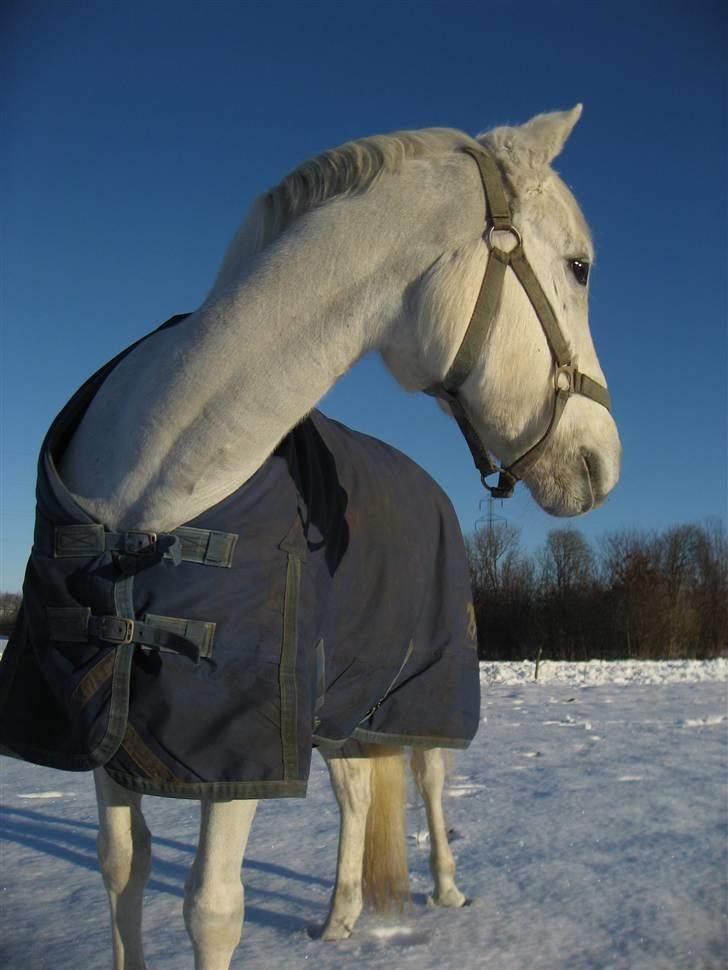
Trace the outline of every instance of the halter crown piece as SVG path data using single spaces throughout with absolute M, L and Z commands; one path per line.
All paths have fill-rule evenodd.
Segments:
M 447 401 L 468 445 L 484 486 L 496 498 L 507 498 L 512 496 L 515 485 L 540 455 L 557 426 L 571 394 L 580 394 L 611 410 L 610 396 L 606 387 L 579 371 L 572 363 L 567 341 L 549 301 L 525 255 L 521 235 L 514 225 L 501 174 L 495 159 L 488 152 L 467 146 L 462 150 L 472 156 L 478 166 L 486 198 L 487 208 L 485 240 L 489 250 L 489 256 L 483 280 L 468 327 L 452 364 L 441 382 L 424 391 Z M 554 364 L 554 403 L 547 429 L 537 441 L 507 467 L 498 467 L 480 439 L 468 417 L 458 391 L 478 361 L 489 332 L 497 314 L 506 270 L 510 265 L 532 304 L 546 337 Z M 515 240 L 516 246 L 507 252 L 493 244 L 494 232 L 508 232 Z M 494 473 L 499 473 L 498 485 L 489 485 L 485 479 Z

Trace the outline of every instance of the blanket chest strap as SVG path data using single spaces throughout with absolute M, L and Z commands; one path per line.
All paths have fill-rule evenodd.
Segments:
M 184 526 L 167 533 L 157 533 L 145 530 L 130 530 L 123 532 L 106 531 L 103 525 L 98 523 L 64 525 L 55 527 L 53 553 L 55 558 L 93 558 L 108 552 L 112 552 L 140 557 L 161 556 L 174 562 L 187 562 L 229 568 L 232 564 L 234 550 L 238 538 L 238 534 Z
M 142 621 L 112 615 L 94 616 L 88 607 L 55 608 L 51 607 L 47 609 L 48 636 L 52 640 L 83 643 L 98 641 L 107 644 L 119 645 L 134 643 L 183 655 L 197 663 L 203 655 L 208 658 L 211 654 L 215 623 L 210 622 L 149 615 Z

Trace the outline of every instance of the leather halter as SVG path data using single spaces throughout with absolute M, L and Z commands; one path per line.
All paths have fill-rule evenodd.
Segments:
M 568 343 L 549 301 L 525 255 L 521 235 L 514 225 L 501 174 L 495 159 L 487 151 L 467 146 L 462 150 L 472 156 L 479 168 L 487 205 L 485 241 L 490 252 L 483 280 L 468 327 L 452 364 L 441 382 L 424 391 L 447 401 L 469 447 L 484 486 L 497 498 L 511 497 L 516 483 L 541 454 L 559 422 L 569 397 L 573 394 L 580 394 L 611 410 L 610 396 L 606 387 L 579 371 L 572 362 Z M 458 391 L 478 361 L 489 332 L 498 312 L 506 269 L 510 265 L 532 304 L 546 337 L 554 364 L 553 384 L 555 397 L 551 417 L 546 429 L 539 439 L 507 467 L 498 467 L 483 444 L 468 417 Z M 515 240 L 516 246 L 507 252 L 494 245 L 493 236 L 494 232 L 508 232 Z M 499 476 L 498 484 L 492 487 L 485 478 L 497 472 Z

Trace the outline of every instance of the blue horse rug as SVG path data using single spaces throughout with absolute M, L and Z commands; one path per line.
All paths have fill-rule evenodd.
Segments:
M 21 613 L 0 665 L 0 744 L 4 754 L 66 770 L 87 770 L 100 765 L 121 785 L 141 793 L 214 799 L 304 796 L 313 746 L 342 744 L 349 738 L 378 743 L 465 748 L 478 728 L 480 692 L 471 593 L 461 532 L 448 498 L 424 471 L 395 449 L 314 412 L 289 433 L 256 474 L 226 499 L 171 533 L 116 532 L 91 518 L 75 501 L 57 474 L 60 455 L 99 386 L 129 348 L 94 375 L 71 399 L 49 430 L 40 453 L 34 543 L 25 578 Z

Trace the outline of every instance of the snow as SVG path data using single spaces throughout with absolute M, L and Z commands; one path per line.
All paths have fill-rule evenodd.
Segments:
M 428 844 L 423 810 L 413 794 L 409 814 L 413 904 L 404 913 L 385 917 L 365 912 L 351 940 L 326 944 L 314 938 L 326 915 L 335 867 L 338 816 L 322 760 L 315 756 L 307 799 L 261 802 L 245 860 L 246 926 L 232 966 L 252 970 L 294 970 L 315 965 L 318 970 L 428 970 L 692 970 L 716 970 L 728 966 L 726 757 L 728 737 L 726 690 L 728 663 L 720 662 L 541 664 L 538 682 L 533 679 L 534 664 L 481 664 L 485 722 L 469 751 L 451 753 L 446 807 L 461 888 L 473 902 L 457 912 L 428 907 Z M 0 822 L 5 840 L 0 861 L 0 965 L 8 970 L 35 966 L 64 970 L 104 970 L 111 964 L 106 901 L 95 861 L 95 805 L 90 775 L 55 772 L 3 758 Z M 145 937 L 149 970 L 191 970 L 192 961 L 181 913 L 182 889 L 196 839 L 199 812 L 195 802 L 146 798 L 144 807 L 154 835 L 154 868 L 145 901 Z
M 728 680 L 728 657 L 710 661 L 683 660 L 671 661 L 612 661 L 596 660 L 574 663 L 551 661 L 542 661 L 538 668 L 538 683 L 543 684 L 557 684 L 590 687 L 606 684 L 627 684 L 660 685 L 682 683 L 712 682 L 718 680 Z M 535 679 L 535 663 L 528 661 L 505 663 L 481 662 L 481 683 L 485 686 L 528 683 Z

